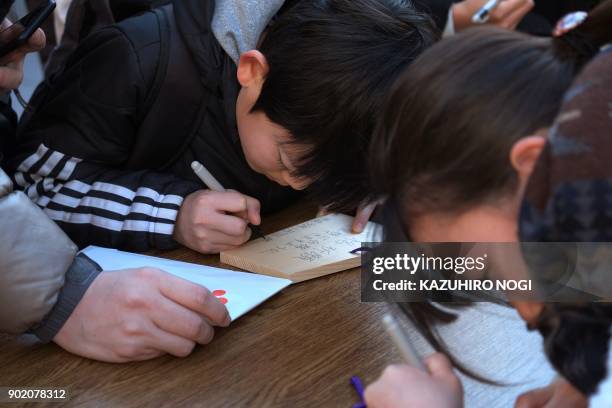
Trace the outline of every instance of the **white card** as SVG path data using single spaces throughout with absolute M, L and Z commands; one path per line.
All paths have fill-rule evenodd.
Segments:
M 242 272 L 171 260 L 94 246 L 90 246 L 80 251 L 96 262 L 106 271 L 144 267 L 154 267 L 165 271 L 186 280 L 206 287 L 211 291 L 225 291 L 217 297 L 227 299 L 226 306 L 233 321 L 257 306 L 292 283 L 290 280 Z

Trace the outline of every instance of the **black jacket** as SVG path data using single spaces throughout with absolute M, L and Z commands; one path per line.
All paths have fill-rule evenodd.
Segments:
M 35 98 L 35 112 L 21 127 L 16 145 L 7 164 L 15 182 L 82 247 L 91 244 L 141 251 L 153 248 L 170 248 L 177 245 L 172 238 L 174 223 L 183 198 L 192 192 L 205 187 L 193 173 L 189 165 L 194 159 L 203 163 L 226 188 L 232 188 L 259 199 L 265 212 L 285 206 L 296 194 L 251 171 L 243 156 L 236 128 L 235 104 L 239 86 L 236 79 L 236 66 L 219 45 L 210 28 L 214 7 L 214 0 L 178 0 L 163 8 L 168 18 L 170 42 L 169 68 L 160 62 L 161 35 L 156 13 L 148 12 L 94 32 L 82 42 L 61 73 L 41 86 Z M 149 101 L 156 76 L 165 70 L 166 78 L 154 104 Z

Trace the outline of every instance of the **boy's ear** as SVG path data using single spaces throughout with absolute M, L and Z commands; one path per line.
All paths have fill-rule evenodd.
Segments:
M 537 135 L 520 138 L 513 146 L 510 153 L 510 160 L 513 167 L 518 174 L 520 178 L 525 180 L 529 178 L 545 145 L 547 140 L 545 136 Z
M 242 87 L 247 87 L 256 84 L 260 85 L 265 78 L 269 70 L 269 66 L 267 60 L 263 54 L 256 50 L 251 50 L 244 53 L 240 56 L 237 73 L 237 77 L 239 82 Z

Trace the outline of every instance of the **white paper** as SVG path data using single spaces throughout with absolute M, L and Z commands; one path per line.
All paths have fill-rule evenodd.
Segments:
M 94 246 L 90 246 L 80 251 L 96 262 L 106 271 L 144 267 L 154 267 L 162 270 L 189 281 L 206 287 L 212 292 L 216 290 L 222 290 L 226 292 L 223 296 L 227 301 L 226 306 L 233 321 L 257 306 L 292 283 L 290 280 L 194 264 L 126 252 Z

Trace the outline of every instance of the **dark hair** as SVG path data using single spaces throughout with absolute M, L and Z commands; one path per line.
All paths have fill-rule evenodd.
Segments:
M 607 370 L 605 357 L 608 352 L 612 319 L 612 303 L 595 303 L 588 304 L 546 304 L 535 328 L 539 331 L 544 339 L 544 350 L 554 368 L 585 395 L 590 395 L 595 392 L 599 383 L 605 378 Z
M 406 230 L 397 229 L 396 224 L 408 226 L 411 218 L 423 212 L 459 213 L 475 205 L 496 199 L 517 187 L 517 178 L 509 161 L 510 150 L 516 140 L 551 125 L 560 109 L 564 94 L 583 65 L 596 54 L 601 46 L 612 40 L 612 0 L 608 0 L 595 9 L 580 27 L 559 38 L 538 38 L 515 32 L 489 27 L 474 28 L 440 42 L 423 53 L 404 73 L 391 92 L 371 145 L 370 158 L 372 192 L 371 199 L 387 198 L 382 213 L 388 215 L 384 218 L 386 241 L 405 241 L 409 235 Z M 456 320 L 457 315 L 439 304 L 424 303 L 401 306 L 417 328 L 437 351 L 449 352 L 435 330 L 435 323 L 449 323 Z M 452 355 L 451 360 L 463 372 L 473 377 Z M 462 306 L 470 302 L 455 296 Z
M 512 145 L 520 138 L 550 125 L 559 111 L 563 95 L 573 81 L 575 66 L 563 62 L 556 56 L 550 40 L 492 27 L 481 27 L 446 39 L 428 50 L 409 68 L 395 87 L 388 101 L 372 144 L 371 164 L 374 194 L 388 196 L 391 202 L 400 203 L 400 214 L 408 223 L 410 216 L 425 212 L 458 212 L 516 188 L 516 175 L 508 159 Z
M 368 145 L 386 94 L 396 78 L 423 50 L 437 40 L 438 32 L 429 16 L 419 12 L 407 0 L 305 0 L 296 3 L 280 14 L 267 30 L 258 49 L 267 57 L 269 71 L 253 111 L 263 111 L 271 121 L 287 129 L 295 143 L 307 149 L 296 167 L 295 175 L 313 180 L 310 190 L 320 204 L 333 210 L 348 211 L 355 209 L 367 194 L 367 171 L 365 167 Z

